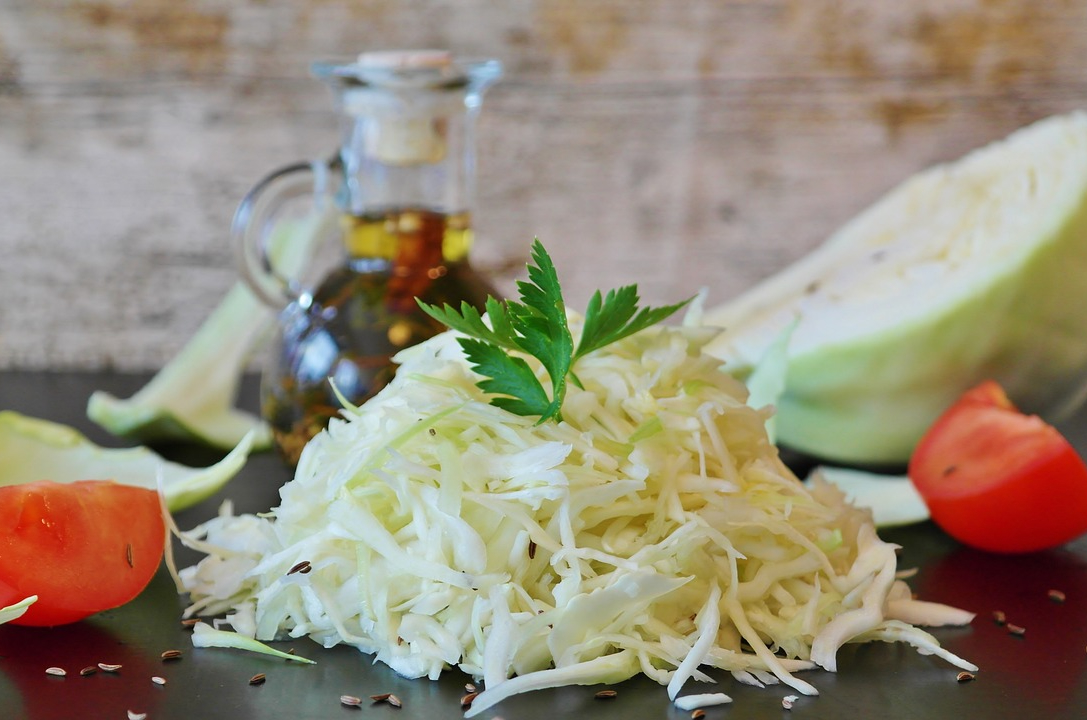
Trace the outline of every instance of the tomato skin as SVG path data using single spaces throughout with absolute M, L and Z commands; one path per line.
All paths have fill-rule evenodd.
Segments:
M 932 425 L 911 456 L 908 474 L 930 510 L 933 521 L 958 541 L 983 550 L 1005 553 L 1026 553 L 1058 546 L 1087 532 L 1087 467 L 1071 444 L 1054 428 L 1037 417 L 1020 413 L 996 382 L 988 381 L 968 391 Z
M 38 600 L 13 624 L 46 626 L 72 623 L 100 611 L 119 606 L 134 598 L 148 584 L 159 566 L 165 546 L 165 524 L 158 494 L 152 490 L 98 479 L 65 483 L 43 481 L 0 487 L 0 607 L 37 594 Z

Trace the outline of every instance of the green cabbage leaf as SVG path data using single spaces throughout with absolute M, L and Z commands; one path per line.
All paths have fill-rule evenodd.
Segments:
M 1 411 L 0 416 L 0 456 L 5 459 L 0 465 L 0 487 L 46 479 L 58 482 L 71 482 L 88 479 L 111 479 L 117 482 L 152 489 L 161 489 L 169 511 L 179 511 L 209 497 L 226 485 L 243 467 L 253 446 L 255 433 L 248 434 L 219 462 L 205 468 L 191 468 L 165 459 L 146 447 L 114 448 L 101 447 L 70 426 L 28 416 L 12 411 Z
M 88 400 L 87 416 L 112 434 L 147 443 L 165 440 L 195 441 L 222 449 L 233 448 L 249 433 L 254 450 L 271 448 L 271 431 L 257 415 L 234 407 L 241 379 L 254 353 L 271 335 L 277 311 L 255 295 L 245 283 L 239 280 L 177 355 L 132 397 L 123 400 L 103 391 L 94 392 Z M 334 215 L 331 210 L 321 209 L 298 221 L 281 223 L 270 240 L 270 257 L 279 274 L 285 277 L 297 277 L 315 250 L 317 242 L 323 238 Z

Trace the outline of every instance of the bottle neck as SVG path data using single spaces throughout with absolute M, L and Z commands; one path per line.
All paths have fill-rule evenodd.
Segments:
M 475 193 L 475 121 L 478 109 L 465 107 L 462 88 L 455 91 L 416 93 L 394 98 L 404 104 L 390 109 L 381 105 L 372 107 L 349 92 L 342 102 L 342 132 L 338 163 L 341 174 L 336 199 L 343 211 L 352 215 L 365 216 L 394 212 L 437 211 L 453 216 L 472 210 Z M 370 91 L 357 90 L 365 97 Z M 440 100 L 446 105 L 435 105 Z

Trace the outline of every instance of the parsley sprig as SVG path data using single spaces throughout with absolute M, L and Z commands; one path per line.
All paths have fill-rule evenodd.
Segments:
M 637 285 L 628 285 L 602 295 L 598 290 L 590 300 L 585 314 L 581 336 L 575 348 L 555 266 L 540 240 L 535 240 L 531 252 L 533 263 L 527 265 L 528 280 L 517 283 L 521 301 L 487 298 L 485 308 L 490 327 L 483 319 L 477 308 L 463 301 L 458 311 L 447 303 L 440 307 L 419 301 L 420 307 L 433 318 L 466 336 L 457 339 L 474 370 L 485 377 L 476 384 L 486 393 L 493 394 L 492 404 L 522 416 L 540 416 L 537 425 L 549 419 L 561 421 L 561 409 L 568 381 L 581 386 L 572 368 L 581 357 L 662 321 L 689 303 L 691 299 L 669 306 L 639 309 Z M 536 358 L 547 372 L 551 386 L 550 396 L 522 354 Z

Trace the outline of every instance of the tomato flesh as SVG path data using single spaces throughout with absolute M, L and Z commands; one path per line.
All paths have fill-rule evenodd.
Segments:
M 1058 546 L 1087 532 L 1087 467 L 1071 444 L 1054 428 L 1036 416 L 1023 414 L 1012 404 L 998 384 L 989 380 L 967 392 L 933 424 L 915 449 L 909 464 L 908 474 L 927 505 L 934 522 L 960 542 L 984 550 L 1008 553 L 1025 553 Z
M 36 594 L 39 598 L 15 624 L 29 625 L 58 625 L 77 621 L 95 613 L 122 605 L 137 596 L 149 582 L 160 564 L 165 544 L 165 524 L 158 494 L 152 490 L 98 479 L 65 483 L 42 481 L 0 487 L 0 608 Z

